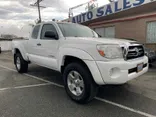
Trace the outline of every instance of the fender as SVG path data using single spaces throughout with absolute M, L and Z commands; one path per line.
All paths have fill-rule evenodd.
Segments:
M 97 66 L 95 61 L 94 60 L 91 55 L 90 55 L 85 51 L 80 49 L 74 48 L 61 48 L 59 52 L 58 59 L 58 69 L 61 73 L 61 66 L 64 65 L 64 60 L 66 56 L 71 56 L 76 57 L 84 61 L 85 65 L 86 64 L 90 71 L 92 75 L 94 80 L 97 84 L 102 84 L 100 85 L 104 84 L 104 82 L 100 73 Z
M 26 54 L 27 53 L 23 45 L 21 45 L 23 44 L 16 41 L 14 41 L 13 40 L 12 45 L 13 51 L 12 49 L 14 55 L 16 53 L 16 49 L 18 49 L 20 52 L 24 60 L 28 61 L 28 58 Z
M 76 57 L 82 60 L 89 60 L 93 61 L 94 60 L 91 55 L 90 55 L 85 51 L 80 49 L 74 48 L 61 48 L 59 49 L 58 60 L 58 67 L 59 71 L 61 71 L 61 67 L 64 63 L 65 56 L 71 56 Z

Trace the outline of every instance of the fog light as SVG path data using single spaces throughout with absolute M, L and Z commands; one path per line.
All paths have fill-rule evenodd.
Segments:
M 119 68 L 112 68 L 110 71 L 110 77 L 114 79 L 118 78 L 119 77 L 120 77 L 121 72 Z

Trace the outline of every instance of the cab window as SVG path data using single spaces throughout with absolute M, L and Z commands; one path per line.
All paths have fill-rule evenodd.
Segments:
M 31 39 L 37 39 L 40 27 L 40 25 L 38 25 L 34 27 L 31 37 L 33 38 Z
M 42 28 L 41 34 L 40 38 L 44 40 L 55 40 L 53 38 L 49 38 L 45 37 L 45 33 L 48 31 L 50 31 L 54 32 L 57 36 L 58 34 L 55 27 L 51 24 L 44 24 Z

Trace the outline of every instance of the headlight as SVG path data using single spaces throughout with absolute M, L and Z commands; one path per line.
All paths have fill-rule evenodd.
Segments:
M 97 45 L 97 49 L 100 55 L 106 58 L 111 59 L 116 59 L 123 58 L 123 53 L 122 48 L 118 45 L 114 45 L 108 44 L 110 45 L 106 44 L 108 45 Z

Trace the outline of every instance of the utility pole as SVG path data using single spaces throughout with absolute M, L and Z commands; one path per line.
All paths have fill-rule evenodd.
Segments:
M 30 4 L 30 6 L 34 6 L 38 8 L 38 10 L 39 18 L 38 23 L 41 23 L 42 19 L 41 20 L 41 15 L 40 8 L 47 8 L 44 6 L 40 6 L 40 2 L 44 1 L 42 0 L 36 0 L 38 1 L 33 4 Z
M 39 22 L 43 21 L 41 19 L 40 7 L 39 0 L 37 0 L 37 4 L 39 16 Z

